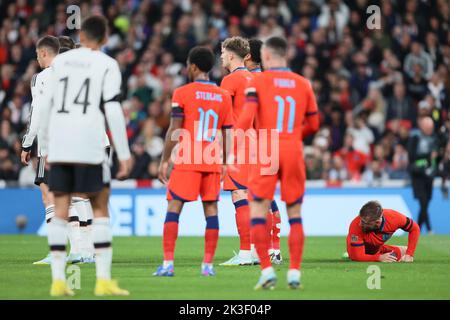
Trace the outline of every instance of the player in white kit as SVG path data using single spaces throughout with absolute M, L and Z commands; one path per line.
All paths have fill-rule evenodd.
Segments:
M 105 18 L 98 16 L 92 16 L 83 22 L 80 33 L 81 48 L 68 51 L 55 57 L 50 68 L 50 77 L 47 89 L 43 91 L 41 98 L 45 109 L 42 129 L 44 149 L 48 151 L 47 160 L 50 164 L 49 187 L 54 194 L 55 202 L 55 215 L 48 227 L 48 241 L 52 257 L 52 284 L 50 292 L 52 296 L 74 295 L 65 280 L 65 246 L 67 238 L 66 227 L 71 195 L 78 193 L 86 194 L 90 199 L 94 214 L 92 227 L 97 279 L 94 293 L 99 296 L 108 295 L 129 295 L 128 291 L 121 289 L 111 277 L 112 249 L 112 235 L 108 211 L 109 187 L 105 186 L 103 164 L 105 157 L 105 116 L 110 130 L 119 161 L 118 180 L 128 176 L 130 153 L 126 133 L 124 117 L 119 100 L 121 92 L 121 74 L 116 61 L 99 50 L 107 39 L 107 24 Z
M 54 216 L 54 206 L 53 195 L 48 188 L 48 171 L 46 170 L 45 159 L 40 141 L 42 139 L 41 128 L 42 119 L 39 92 L 46 89 L 46 84 L 49 77 L 49 67 L 57 53 L 72 49 L 75 45 L 71 39 L 67 37 L 62 37 L 58 38 L 51 36 L 44 36 L 37 42 L 36 49 L 37 59 L 40 66 L 43 70 L 32 77 L 31 85 L 32 99 L 32 107 L 27 131 L 23 138 L 21 160 L 24 165 L 28 165 L 30 160 L 32 144 L 37 136 L 38 138 L 38 146 L 37 150 L 38 162 L 35 183 L 41 190 L 43 202 L 45 207 L 45 219 L 48 224 Z M 92 211 L 89 201 L 81 197 L 73 197 L 69 213 L 68 235 L 70 246 L 70 253 L 66 260 L 70 263 L 87 262 L 93 262 L 93 250 L 92 239 L 88 225 L 88 221 L 92 219 L 90 215 Z M 43 259 L 33 263 L 37 265 L 51 264 L 51 255 L 49 254 Z

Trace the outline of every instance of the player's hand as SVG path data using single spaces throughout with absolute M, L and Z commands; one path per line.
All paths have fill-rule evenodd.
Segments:
M 125 180 L 128 176 L 130 172 L 131 168 L 130 159 L 126 159 L 128 160 L 120 160 L 119 163 L 119 169 L 116 175 L 116 178 L 119 180 Z
M 380 255 L 379 260 L 380 262 L 384 262 L 389 263 L 396 262 L 397 260 L 396 256 L 392 254 L 394 252 L 390 252 Z
M 31 153 L 30 151 L 26 152 L 28 151 L 22 151 L 21 154 L 21 161 L 23 165 L 27 165 L 29 164 L 30 156 L 31 158 Z
M 167 161 L 161 161 L 158 172 L 158 179 L 164 184 L 168 184 L 168 180 L 167 175 L 169 166 L 169 162 Z
M 401 259 L 402 262 L 406 262 L 408 263 L 413 262 L 414 258 L 413 260 L 413 256 L 407 255 L 408 254 L 404 255 Z
M 222 181 L 223 181 L 227 173 L 227 165 L 222 165 L 221 180 Z
M 227 172 L 231 172 L 235 173 L 239 172 L 239 169 L 237 165 L 235 164 L 227 164 L 226 167 Z

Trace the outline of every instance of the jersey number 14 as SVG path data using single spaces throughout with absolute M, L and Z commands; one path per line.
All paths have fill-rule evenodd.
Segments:
M 85 114 L 88 106 L 90 105 L 89 100 L 88 102 L 90 83 L 90 78 L 86 78 L 78 92 L 78 93 L 73 102 L 73 104 L 79 105 L 83 106 L 83 114 Z M 63 82 L 64 84 L 62 103 L 62 107 L 56 112 L 61 113 L 69 113 L 69 111 L 65 109 L 67 91 L 68 87 L 68 77 L 60 78 L 60 82 Z

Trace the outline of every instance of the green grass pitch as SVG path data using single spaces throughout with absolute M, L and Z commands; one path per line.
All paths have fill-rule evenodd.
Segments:
M 118 237 L 114 239 L 113 277 L 119 280 L 120 285 L 131 292 L 130 299 L 262 299 L 266 300 L 279 299 L 450 299 L 450 236 L 424 236 L 420 239 L 415 258 L 415 262 L 411 264 L 354 263 L 340 258 L 345 250 L 345 237 L 310 237 L 306 238 L 304 259 L 302 267 L 302 281 L 304 288 L 296 291 L 288 290 L 286 284 L 286 272 L 288 267 L 287 240 L 282 238 L 282 252 L 285 258 L 282 265 L 275 267 L 279 280 L 276 289 L 272 291 L 254 291 L 253 288 L 259 276 L 259 267 L 219 267 L 218 263 L 227 260 L 238 246 L 238 238 L 220 237 L 215 261 L 217 276 L 206 278 L 200 276 L 200 265 L 203 252 L 203 237 L 180 237 L 177 243 L 175 267 L 175 278 L 158 278 L 151 276 L 162 260 L 161 237 Z M 4 236 L 0 237 L 0 299 L 49 299 L 50 276 L 50 266 L 36 266 L 31 263 L 45 256 L 47 247 L 46 238 L 35 236 Z M 81 265 L 81 290 L 76 290 L 76 297 L 69 299 L 95 299 L 93 292 L 95 273 L 95 265 Z M 368 274 L 366 269 L 373 264 L 379 265 L 381 272 L 381 290 L 368 290 L 367 285 Z M 406 244 L 407 237 L 390 239 L 389 244 Z

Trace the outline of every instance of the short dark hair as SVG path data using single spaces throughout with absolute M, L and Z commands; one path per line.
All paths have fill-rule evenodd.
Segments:
M 360 210 L 360 214 L 359 212 L 360 217 L 365 218 L 369 218 L 367 219 L 374 220 L 379 219 L 383 211 L 381 204 L 377 201 L 368 201 Z
M 253 39 L 248 40 L 250 48 L 250 52 L 251 58 L 252 61 L 258 64 L 261 64 L 261 55 L 260 50 L 261 52 L 261 47 L 263 43 L 261 40 L 255 38 L 251 38 Z
M 81 26 L 81 29 L 89 40 L 95 41 L 100 44 L 106 37 L 107 33 L 107 21 L 104 17 L 100 16 L 90 16 L 84 20 Z
M 59 36 L 58 39 L 59 43 L 61 47 L 65 47 L 69 49 L 71 49 L 75 48 L 75 43 L 72 38 L 71 38 L 67 36 Z
M 188 58 L 188 63 L 196 65 L 200 70 L 204 72 L 208 72 L 213 68 L 215 60 L 214 54 L 211 49 L 208 48 L 203 46 L 196 46 L 189 51 Z
M 250 48 L 248 40 L 238 36 L 234 36 L 236 37 L 227 38 L 227 39 L 223 41 L 222 46 L 225 49 L 231 51 L 236 54 L 241 58 L 243 59 L 250 52 Z
M 72 49 L 71 48 L 65 47 L 60 47 L 59 52 L 60 54 L 68 51 Z
M 271 49 L 275 54 L 281 57 L 286 57 L 287 53 L 287 42 L 284 38 L 275 36 L 268 39 L 264 44 L 267 48 Z
M 59 43 L 58 38 L 48 35 L 39 39 L 36 44 L 36 48 L 40 49 L 45 47 L 46 48 L 56 55 L 57 54 L 59 53 L 60 44 Z

